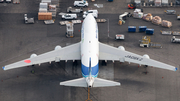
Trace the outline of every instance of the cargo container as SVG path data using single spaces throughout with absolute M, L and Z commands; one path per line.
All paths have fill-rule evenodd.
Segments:
M 136 32 L 136 26 L 128 26 L 128 32 Z
M 162 0 L 162 5 L 168 5 L 168 0 Z
M 155 6 L 161 6 L 161 0 L 155 0 L 154 4 L 155 2 Z
M 48 4 L 46 3 L 40 3 L 39 6 L 39 8 L 48 9 Z
M 38 20 L 52 20 L 52 13 L 50 12 L 42 13 L 44 12 L 39 12 L 38 15 Z
M 153 35 L 154 33 L 154 29 L 151 29 L 147 28 L 146 30 L 146 34 Z
M 147 28 L 147 26 L 139 26 L 139 32 L 145 32 Z
M 56 5 L 49 5 L 49 11 L 53 11 L 56 12 Z

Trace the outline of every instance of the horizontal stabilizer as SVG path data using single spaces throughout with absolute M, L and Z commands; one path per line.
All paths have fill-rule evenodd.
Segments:
M 119 86 L 122 85 L 118 82 L 116 82 L 108 80 L 97 78 L 95 78 L 93 85 L 93 87 L 104 87 L 115 86 Z M 87 87 L 87 85 L 86 78 L 81 78 L 77 79 L 67 81 L 61 82 L 60 81 L 60 85 L 68 86 L 81 87 Z
M 67 81 L 61 82 L 60 81 L 60 85 L 69 86 L 82 87 L 87 87 L 86 79 L 84 78 L 81 78 L 77 79 Z
M 115 86 L 119 86 L 122 85 L 118 82 L 108 80 L 97 78 L 95 78 L 94 82 L 93 87 L 104 87 Z

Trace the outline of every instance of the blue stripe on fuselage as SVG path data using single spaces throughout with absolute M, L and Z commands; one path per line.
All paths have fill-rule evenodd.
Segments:
M 81 68 L 83 77 L 85 77 L 89 76 L 89 67 L 86 66 L 81 63 Z M 97 77 L 99 69 L 99 62 L 98 64 L 90 68 L 92 69 L 91 74 L 93 77 Z

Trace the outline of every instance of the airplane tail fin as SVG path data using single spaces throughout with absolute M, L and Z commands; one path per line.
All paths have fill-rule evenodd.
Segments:
M 96 77 L 93 83 L 93 87 L 104 87 L 115 86 L 119 86 L 122 85 L 118 82 L 116 82 L 108 80 L 97 78 Z M 68 81 L 60 82 L 60 85 L 68 86 L 83 87 L 87 87 L 88 86 L 86 80 L 86 78 L 80 78 L 78 79 L 70 80 Z

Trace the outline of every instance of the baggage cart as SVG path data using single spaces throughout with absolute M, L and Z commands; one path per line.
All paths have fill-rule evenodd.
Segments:
M 180 35 L 180 32 L 176 31 L 175 32 L 174 30 L 172 35 L 176 35 L 176 36 Z
M 128 32 L 136 32 L 136 26 L 128 26 Z
M 45 20 L 44 23 L 47 24 L 53 24 L 55 22 L 52 20 Z
M 160 32 L 164 35 L 171 35 L 172 33 L 172 31 L 162 31 Z
M 160 43 L 150 42 L 150 47 L 157 48 L 162 48 L 162 45 Z
M 106 19 L 96 19 L 96 22 L 101 23 L 107 22 L 106 21 Z
M 176 11 L 174 10 L 165 10 L 164 12 L 167 14 L 176 14 Z
M 60 21 L 59 24 L 61 25 L 65 25 L 71 22 L 67 21 Z
M 79 23 L 80 25 L 81 21 L 82 20 L 72 20 L 72 23 L 77 24 Z
M 13 0 L 14 5 L 15 4 L 19 4 L 20 2 L 20 0 Z

